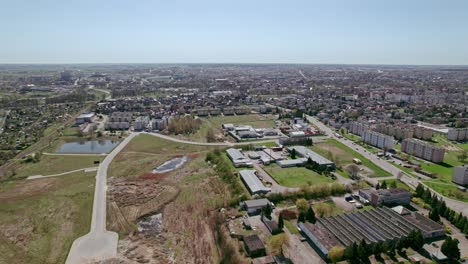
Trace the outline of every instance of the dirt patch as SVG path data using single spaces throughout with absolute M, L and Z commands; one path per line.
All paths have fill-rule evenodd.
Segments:
M 158 181 L 163 179 L 170 173 L 153 173 L 149 172 L 151 173 L 146 173 L 139 176 L 138 177 L 139 180 L 154 180 Z

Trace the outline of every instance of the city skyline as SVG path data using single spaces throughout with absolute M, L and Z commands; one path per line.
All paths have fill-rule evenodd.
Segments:
M 0 64 L 9 64 L 148 63 L 243 63 L 321 64 L 434 65 L 466 65 L 468 60 L 468 35 L 461 33 L 468 20 L 464 13 L 468 6 L 465 1 L 452 1 L 448 4 L 435 1 L 393 1 L 389 3 L 370 1 L 329 1 L 325 3 L 314 1 L 296 1 L 287 5 L 278 1 L 267 1 L 224 3 L 205 1 L 194 3 L 186 1 L 163 2 L 159 1 L 139 1 L 137 6 L 134 2 L 116 1 L 63 3 L 55 0 L 49 0 L 41 3 L 20 1 L 5 3 L 0 22 L 8 26 L 4 33 L 4 39 L 0 44 Z

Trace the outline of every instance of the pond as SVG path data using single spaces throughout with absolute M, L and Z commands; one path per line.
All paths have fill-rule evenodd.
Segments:
M 108 153 L 121 142 L 119 141 L 106 139 L 104 140 L 89 140 L 77 141 L 67 142 L 60 146 L 56 152 L 59 153 L 90 153 L 95 154 Z
M 154 173 L 165 173 L 176 169 L 183 165 L 188 159 L 186 156 L 181 157 L 175 158 L 165 162 L 152 171 Z

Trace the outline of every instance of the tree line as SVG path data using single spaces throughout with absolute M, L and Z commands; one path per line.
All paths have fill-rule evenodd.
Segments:
M 446 203 L 441 199 L 439 199 L 437 195 L 432 193 L 429 189 L 425 188 L 420 182 L 415 191 L 415 196 L 422 199 L 426 203 L 431 207 L 431 212 L 430 210 L 429 216 L 433 221 L 440 222 L 440 216 L 445 218 L 460 230 L 463 234 L 468 235 L 468 221 L 467 217 L 462 214 L 461 212 L 459 213 L 447 207 Z

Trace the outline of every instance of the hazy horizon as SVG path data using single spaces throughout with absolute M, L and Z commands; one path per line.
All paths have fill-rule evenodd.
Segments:
M 468 19 L 465 13 L 468 8 L 468 2 L 459 0 L 447 2 L 417 0 L 413 1 L 398 0 L 389 2 L 367 0 L 355 1 L 334 0 L 325 2 L 299 0 L 290 2 L 261 0 L 253 2 L 243 0 L 234 2 L 204 1 L 129 1 L 119 0 L 67 2 L 52 0 L 32 2 L 22 0 L 3 3 L 0 20 L 6 27 L 0 46 L 0 64 L 234 64 L 304 64 L 347 65 L 382 65 L 463 66 L 468 64 L 468 34 L 464 34 Z

